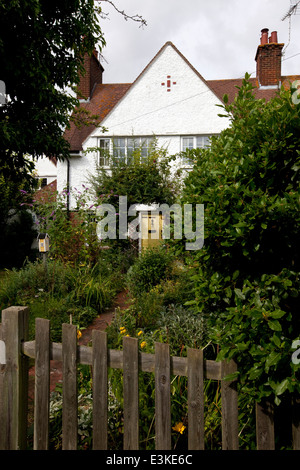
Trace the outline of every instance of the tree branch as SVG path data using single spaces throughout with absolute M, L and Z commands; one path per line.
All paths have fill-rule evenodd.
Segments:
M 131 20 L 136 22 L 140 23 L 140 27 L 148 26 L 146 21 L 142 16 L 137 14 L 133 15 L 128 15 L 124 10 L 120 10 L 114 3 L 112 0 L 96 0 L 100 3 L 104 2 L 108 3 L 120 14 L 124 17 L 125 21 Z M 107 17 L 109 15 L 105 13 L 104 15 Z M 103 15 L 103 12 L 100 13 Z

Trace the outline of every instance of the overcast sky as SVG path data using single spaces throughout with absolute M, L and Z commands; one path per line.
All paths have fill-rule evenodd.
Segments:
M 282 75 L 300 74 L 300 3 L 297 14 L 291 15 L 291 21 L 282 19 L 295 1 L 287 0 L 121 0 L 114 0 L 115 5 L 129 15 L 139 14 L 147 21 L 147 26 L 141 28 L 138 23 L 127 21 L 106 2 L 102 2 L 102 10 L 110 15 L 107 19 L 100 21 L 107 45 L 103 50 L 104 83 L 132 83 L 167 41 L 171 41 L 206 80 L 244 77 L 245 72 L 254 73 L 256 69 L 255 54 L 260 41 L 261 29 L 266 28 L 278 32 L 278 41 L 285 44 L 284 55 L 282 66 Z

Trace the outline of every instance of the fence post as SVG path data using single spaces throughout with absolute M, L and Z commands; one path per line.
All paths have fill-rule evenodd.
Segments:
M 138 342 L 137 338 L 123 337 L 123 386 L 124 408 L 124 442 L 123 446 L 124 450 L 139 450 L 139 372 L 139 363 Z
M 49 430 L 49 417 L 50 395 L 50 321 L 46 319 L 37 318 L 35 322 L 35 383 L 34 406 L 34 450 L 48 450 Z
M 237 371 L 237 364 L 232 359 L 230 362 L 222 361 L 221 399 L 222 401 L 222 450 L 239 450 L 238 424 L 238 404 L 237 383 L 236 379 L 232 380 L 225 380 L 226 376 L 233 374 Z
M 292 427 L 293 445 L 293 449 L 296 450 L 300 450 L 300 398 L 295 396 L 293 396 L 292 401 Z
M 203 350 L 200 350 L 189 348 L 187 352 L 188 368 L 188 450 L 204 450 L 204 367 Z
M 77 432 L 78 428 L 77 421 L 78 412 L 77 365 L 77 329 L 75 325 L 69 324 L 62 324 L 62 356 L 63 378 L 63 399 L 62 422 L 62 450 L 77 450 Z
M 107 450 L 108 442 L 107 433 L 108 435 L 108 365 L 107 333 L 103 331 L 93 330 L 92 333 L 92 350 L 93 392 L 93 450 Z
M 155 412 L 156 450 L 171 450 L 171 405 L 170 382 L 170 359 L 169 344 L 155 343 Z
M 257 450 L 275 450 L 274 422 L 274 410 L 273 406 L 269 401 L 265 399 L 260 403 L 256 403 L 256 424 L 257 446 Z
M 26 449 L 27 445 L 27 420 L 28 398 L 28 358 L 22 354 L 22 342 L 28 340 L 28 319 L 29 311 L 27 307 L 11 307 L 2 311 L 2 338 L 5 344 L 6 354 L 6 363 L 3 373 L 1 409 L 1 418 L 0 449 L 5 450 L 17 450 Z

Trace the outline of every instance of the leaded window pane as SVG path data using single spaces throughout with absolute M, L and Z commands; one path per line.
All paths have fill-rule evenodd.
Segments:
M 99 142 L 99 165 L 102 166 L 108 166 L 109 164 L 109 153 L 110 143 L 110 139 L 100 139 Z

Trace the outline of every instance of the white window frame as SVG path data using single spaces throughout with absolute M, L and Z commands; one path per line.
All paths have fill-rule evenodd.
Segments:
M 108 138 L 99 138 L 98 143 L 98 165 L 102 167 L 104 167 L 109 166 L 110 146 L 110 139 Z
M 99 138 L 98 143 L 98 162 L 99 166 L 106 167 L 110 167 L 109 157 L 113 156 L 114 158 L 119 159 L 124 159 L 126 163 L 129 163 L 131 155 L 135 149 L 141 148 L 141 160 L 146 159 L 149 155 L 151 151 L 154 141 L 153 137 L 136 137 L 133 136 L 129 137 L 123 137 L 103 138 Z M 101 154 L 102 147 L 106 153 L 107 152 L 107 156 Z
M 210 145 L 210 140 L 211 135 L 205 134 L 201 135 L 187 136 L 182 136 L 181 139 L 181 152 L 185 152 L 188 149 L 204 148 L 208 148 Z M 185 159 L 183 155 L 181 157 L 181 161 L 182 165 L 187 166 L 192 166 L 192 164 L 190 160 L 186 158 Z

